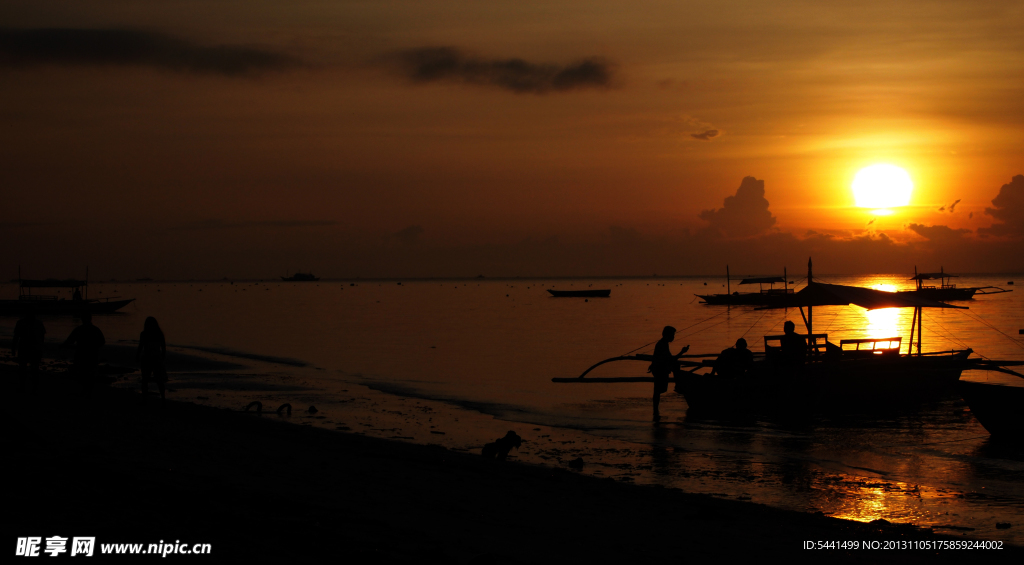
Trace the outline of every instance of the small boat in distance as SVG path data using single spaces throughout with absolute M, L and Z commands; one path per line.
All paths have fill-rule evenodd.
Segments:
M 741 279 L 740 285 L 759 284 L 759 291 L 745 293 L 731 292 L 731 283 L 728 264 L 726 267 L 727 293 L 723 294 L 695 295 L 708 305 L 745 305 L 766 306 L 772 304 L 794 292 L 789 286 L 787 273 L 785 269 L 783 277 L 758 277 Z M 777 289 L 773 288 L 776 283 L 783 284 L 783 288 Z M 764 283 L 770 285 L 768 289 L 763 288 Z
M 901 294 L 911 295 L 938 301 L 971 300 L 977 294 L 982 295 L 1003 293 L 1012 291 L 993 286 L 981 287 L 959 287 L 955 284 L 947 281 L 958 276 L 944 273 L 944 268 L 940 267 L 940 273 L 918 273 L 915 266 L 915 276 L 910 279 L 916 282 L 916 289 L 908 291 L 897 291 Z M 923 281 L 939 279 L 939 285 L 925 285 Z
M 88 282 L 83 280 L 67 279 L 28 280 L 19 278 L 19 298 L 15 300 L 0 300 L 0 315 L 21 316 L 31 311 L 37 315 L 75 315 L 87 312 L 91 314 L 103 314 L 112 313 L 131 303 L 135 299 L 119 299 L 119 297 L 110 297 L 102 299 L 89 299 L 88 294 Z M 70 298 L 54 295 L 33 294 L 33 289 L 65 289 L 71 293 Z
M 609 297 L 610 295 L 611 289 L 576 290 L 560 290 L 548 289 L 547 291 L 554 297 Z
M 302 273 L 296 272 L 293 276 L 289 277 L 281 277 L 282 281 L 291 282 L 311 282 L 320 280 L 320 278 L 315 276 L 311 273 Z

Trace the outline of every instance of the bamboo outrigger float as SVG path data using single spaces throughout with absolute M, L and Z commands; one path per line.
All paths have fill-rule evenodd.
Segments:
M 693 354 L 680 356 L 680 378 L 674 379 L 676 391 L 684 395 L 691 410 L 722 410 L 747 412 L 772 407 L 822 407 L 854 403 L 859 406 L 920 401 L 951 390 L 964 370 L 993 370 L 1024 378 L 1024 376 L 1006 367 L 1024 365 L 1021 361 L 1003 361 L 971 358 L 972 349 L 922 352 L 922 310 L 927 307 L 967 309 L 918 296 L 849 286 L 818 283 L 813 280 L 812 262 L 808 260 L 807 286 L 799 292 L 784 297 L 766 308 L 798 308 L 807 330 L 804 337 L 807 348 L 806 362 L 800 366 L 787 366 L 781 355 L 781 336 L 764 336 L 764 352 L 754 353 L 754 360 L 742 377 L 724 377 L 710 374 L 718 354 Z M 914 316 L 906 352 L 902 352 L 903 337 L 841 340 L 838 345 L 829 341 L 827 334 L 813 332 L 814 306 L 852 305 L 868 308 L 914 307 Z M 597 367 L 616 361 L 653 361 L 653 355 L 638 354 L 615 357 L 597 363 L 575 378 L 554 378 L 555 383 L 654 383 L 653 377 L 586 377 Z

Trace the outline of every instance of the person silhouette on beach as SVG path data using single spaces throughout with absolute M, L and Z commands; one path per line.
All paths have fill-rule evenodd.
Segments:
M 653 356 L 653 361 L 649 368 L 654 378 L 653 409 L 653 421 L 660 421 L 659 407 L 661 394 L 667 391 L 668 377 L 671 372 L 677 379 L 681 376 L 678 360 L 689 348 L 688 344 L 677 354 L 673 355 L 670 351 L 669 345 L 675 338 L 676 328 L 667 325 L 662 332 L 662 338 L 656 343 Z
M 82 382 L 83 391 L 86 395 L 90 394 L 95 383 L 99 359 L 99 352 L 105 343 L 105 339 L 101 330 L 92 324 L 91 313 L 85 311 L 80 315 L 82 323 L 72 331 L 66 341 L 62 344 L 62 348 L 75 347 L 72 369 L 72 374 Z
M 807 353 L 807 343 L 805 337 L 795 333 L 795 323 L 787 320 L 784 325 L 784 335 L 781 339 L 781 348 L 783 364 L 788 367 L 799 367 L 804 365 Z
M 747 347 L 747 343 L 745 339 L 741 337 L 736 342 L 735 347 L 731 347 L 723 350 L 715 361 L 713 369 L 709 376 L 717 374 L 722 377 L 729 378 L 740 377 L 744 375 L 753 362 L 753 354 Z
M 41 360 L 43 355 L 46 329 L 42 322 L 35 317 L 34 309 L 30 307 L 16 324 L 13 335 L 12 344 L 12 353 L 16 356 L 21 375 L 18 388 L 19 392 L 25 389 L 26 381 L 31 380 L 31 392 L 37 391 Z
M 167 378 L 165 367 L 166 348 L 165 337 L 155 317 L 147 317 L 144 323 L 144 328 L 139 337 L 139 346 L 137 350 L 136 360 L 140 363 L 141 381 L 141 390 L 144 398 L 148 393 L 148 384 L 151 379 L 156 383 L 160 393 L 162 406 L 165 400 L 165 385 Z

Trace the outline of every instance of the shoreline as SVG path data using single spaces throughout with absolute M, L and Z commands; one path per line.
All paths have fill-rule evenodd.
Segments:
M 439 557 L 455 563 L 601 562 L 724 556 L 797 555 L 804 541 L 892 541 L 965 540 L 966 536 L 942 535 L 908 525 L 867 524 L 653 486 L 634 485 L 566 470 L 511 461 L 487 461 L 476 454 L 289 423 L 225 409 L 172 400 L 161 411 L 157 397 L 144 398 L 134 391 L 101 387 L 86 401 L 66 381 L 47 374 L 48 396 L 14 393 L 17 379 L 6 364 L 8 448 L 16 475 L 6 501 L 18 516 L 13 536 L 97 536 L 97 543 L 156 543 L 161 540 L 213 544 L 212 559 L 322 557 L 343 556 L 355 562 L 401 563 Z M 914 561 L 933 558 L 934 550 L 886 550 L 826 550 L 829 556 L 848 562 Z

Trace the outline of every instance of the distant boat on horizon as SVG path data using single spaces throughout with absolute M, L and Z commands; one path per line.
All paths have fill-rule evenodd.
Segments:
M 302 273 L 296 272 L 293 276 L 289 277 L 281 277 L 282 281 L 291 282 L 311 282 L 320 280 L 320 278 L 315 276 L 311 273 Z
M 548 289 L 547 291 L 554 297 L 609 297 L 612 289 L 575 290 L 560 290 Z

